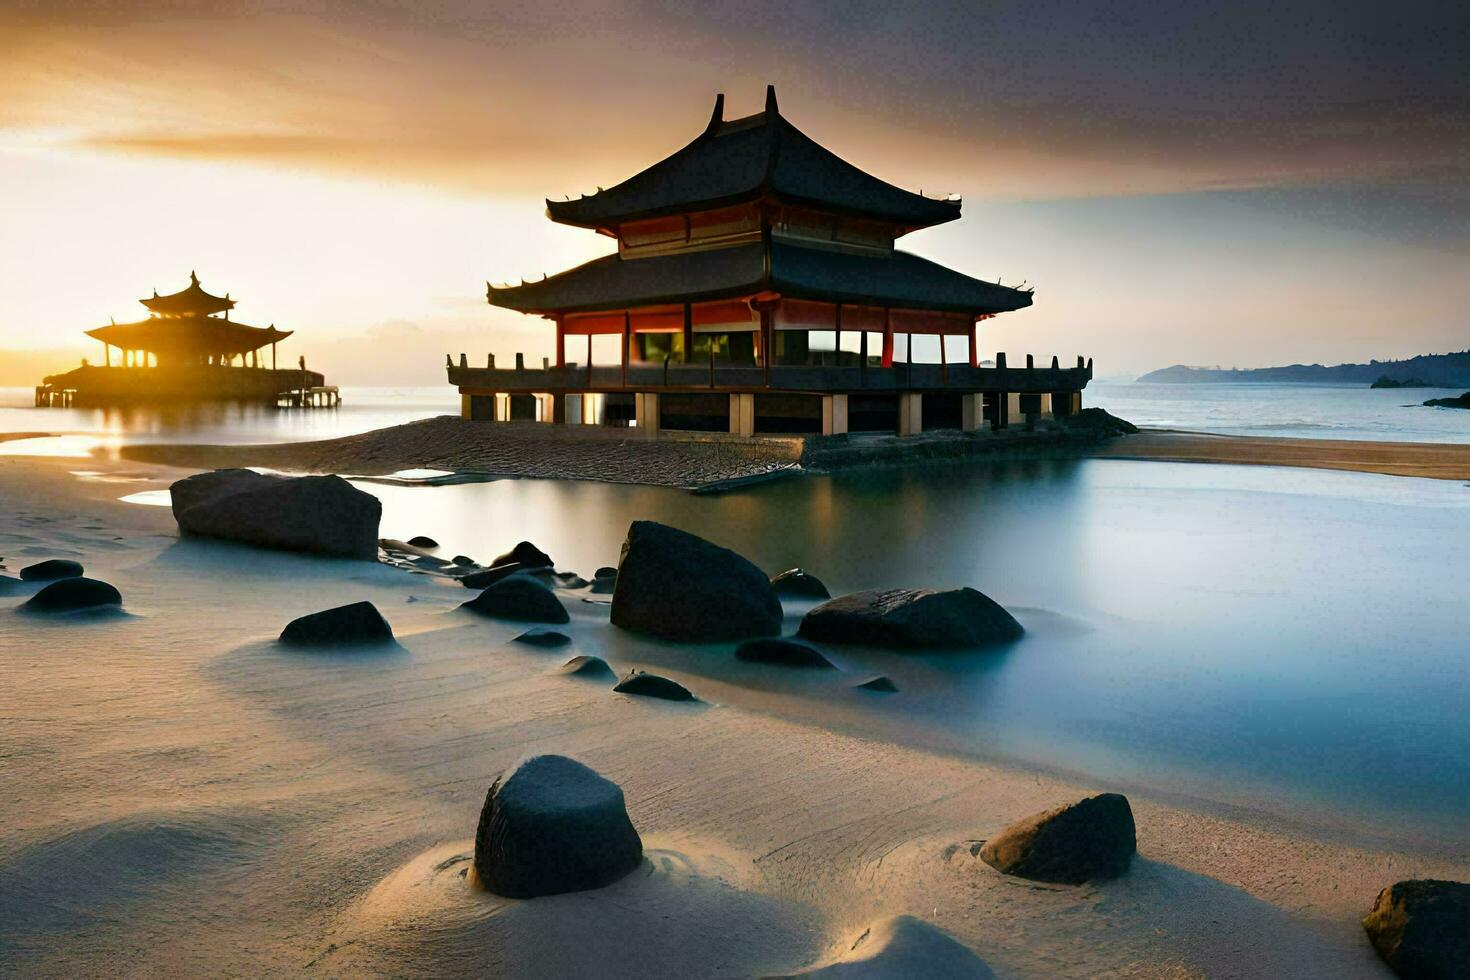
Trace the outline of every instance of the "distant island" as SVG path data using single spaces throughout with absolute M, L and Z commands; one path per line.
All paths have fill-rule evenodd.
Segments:
M 1200 368 L 1178 365 L 1150 372 L 1136 380 L 1140 382 L 1163 383 L 1281 383 L 1334 385 L 1357 384 L 1379 387 L 1425 387 L 1470 388 L 1470 350 L 1453 353 L 1420 355 L 1408 359 L 1328 366 L 1320 364 L 1298 364 L 1276 367 L 1249 369 Z

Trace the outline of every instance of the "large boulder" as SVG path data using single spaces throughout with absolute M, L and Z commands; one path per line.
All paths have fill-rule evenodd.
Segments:
M 613 591 L 610 620 L 616 626 L 666 639 L 690 642 L 734 640 L 780 632 L 783 608 L 763 572 L 740 555 L 684 531 L 651 521 L 634 521 L 628 530 Z
M 902 980 L 917 978 L 937 980 L 993 980 L 994 974 L 987 964 L 946 932 L 931 924 L 911 916 L 900 915 L 873 923 L 856 936 L 843 943 L 835 958 L 789 976 L 830 980 Z
M 20 578 L 25 581 L 53 581 L 61 579 L 81 576 L 85 573 L 81 563 L 68 559 L 49 559 L 21 568 Z
M 794 598 L 823 600 L 831 598 L 830 591 L 820 579 L 800 568 L 791 568 L 779 573 L 771 578 L 771 586 L 778 596 Z
M 827 601 L 807 612 L 797 633 L 803 638 L 827 642 L 896 647 L 966 647 L 1017 640 L 1024 634 L 1024 629 L 1004 608 L 975 589 L 895 589 L 858 592 Z
M 981 859 L 1003 873 L 1037 881 L 1078 885 L 1092 880 L 1114 878 L 1126 872 L 1136 851 L 1136 829 L 1130 805 L 1123 795 L 1106 793 L 1054 808 L 1018 821 L 985 842 L 980 852 Z
M 538 568 L 554 566 L 551 557 L 530 542 L 522 540 L 518 543 L 508 552 L 497 557 L 491 564 L 497 566 L 513 563 L 518 563 L 527 568 Z
M 1372 910 L 1362 922 L 1368 938 L 1381 957 L 1397 976 L 1410 980 L 1442 980 L 1470 977 L 1470 884 L 1446 880 L 1423 879 L 1402 881 L 1382 889 Z
M 302 616 L 288 623 L 280 635 L 280 641 L 289 645 L 319 647 L 348 646 L 393 643 L 394 637 L 391 627 L 372 602 L 361 601 Z
M 550 587 L 538 580 L 522 573 L 501 580 L 483 590 L 477 597 L 462 604 L 460 608 L 491 617 L 520 621 L 561 624 L 569 622 L 569 614 Z
M 45 586 L 23 603 L 21 608 L 32 612 L 55 613 L 122 605 L 122 597 L 115 587 L 105 582 L 85 577 L 71 577 L 57 580 Z
M 783 638 L 758 638 L 742 643 L 735 651 L 736 658 L 744 661 L 802 668 L 822 668 L 833 669 L 834 665 L 817 649 L 801 641 Z
M 502 775 L 491 787 L 481 813 L 476 834 L 473 864 L 480 882 L 493 893 L 512 898 L 529 898 L 604 887 L 634 870 L 642 861 L 642 841 L 629 819 L 622 789 L 586 766 L 564 756 L 546 755 L 532 758 Z
M 228 469 L 195 475 L 174 483 L 170 488 L 174 516 L 183 533 L 238 541 L 264 547 L 333 555 L 369 560 L 376 560 L 381 505 L 378 499 L 336 476 L 291 477 L 259 474 L 247 469 Z

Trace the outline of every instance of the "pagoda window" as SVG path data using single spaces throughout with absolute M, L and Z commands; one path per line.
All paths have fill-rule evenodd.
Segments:
M 634 337 L 634 347 L 638 360 L 662 364 L 665 360 L 681 363 L 684 359 L 684 339 L 682 333 L 659 332 L 661 333 L 640 333 Z

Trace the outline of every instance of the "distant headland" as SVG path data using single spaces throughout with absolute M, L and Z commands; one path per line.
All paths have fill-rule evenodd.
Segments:
M 1399 383 L 1412 382 L 1415 386 L 1457 388 L 1470 387 L 1470 350 L 1460 352 L 1421 355 L 1400 360 L 1326 366 L 1321 364 L 1298 364 L 1276 367 L 1248 369 L 1201 368 L 1177 365 L 1151 372 L 1138 378 L 1139 382 L 1162 383 L 1243 383 L 1354 384 L 1369 385 L 1386 380 Z

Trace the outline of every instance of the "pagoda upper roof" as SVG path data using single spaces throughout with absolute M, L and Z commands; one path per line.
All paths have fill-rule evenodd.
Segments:
M 155 317 L 131 323 L 109 325 L 86 331 L 87 336 L 120 348 L 153 352 L 233 354 L 247 353 L 290 336 L 294 331 L 282 331 L 274 327 L 260 328 L 222 318 L 197 315 L 185 315 L 174 317 Z
M 167 316 L 178 316 L 192 314 L 210 315 L 234 308 L 236 302 L 227 296 L 215 296 L 202 288 L 196 274 L 191 270 L 189 286 L 176 293 L 160 296 L 155 289 L 153 297 L 141 299 L 141 303 L 152 312 Z
M 759 242 L 711 250 L 674 252 L 630 260 L 613 253 L 544 280 L 487 290 L 490 304 L 527 313 L 548 314 L 693 302 L 772 292 L 795 298 L 893 308 L 935 310 L 979 315 L 1011 311 L 1032 305 L 1032 293 L 976 279 L 903 251 L 882 252 L 844 251 L 772 240 L 769 270 L 764 262 L 764 246 Z
M 848 163 L 801 132 L 779 113 L 773 86 L 768 86 L 765 111 L 735 120 L 723 120 L 723 95 L 718 95 L 708 126 L 691 143 L 645 170 L 612 187 L 575 200 L 547 202 L 548 214 L 554 221 L 583 227 L 609 229 L 628 221 L 718 208 L 771 197 L 790 203 L 893 223 L 905 232 L 959 218 L 960 201 L 927 197 L 892 185 Z

